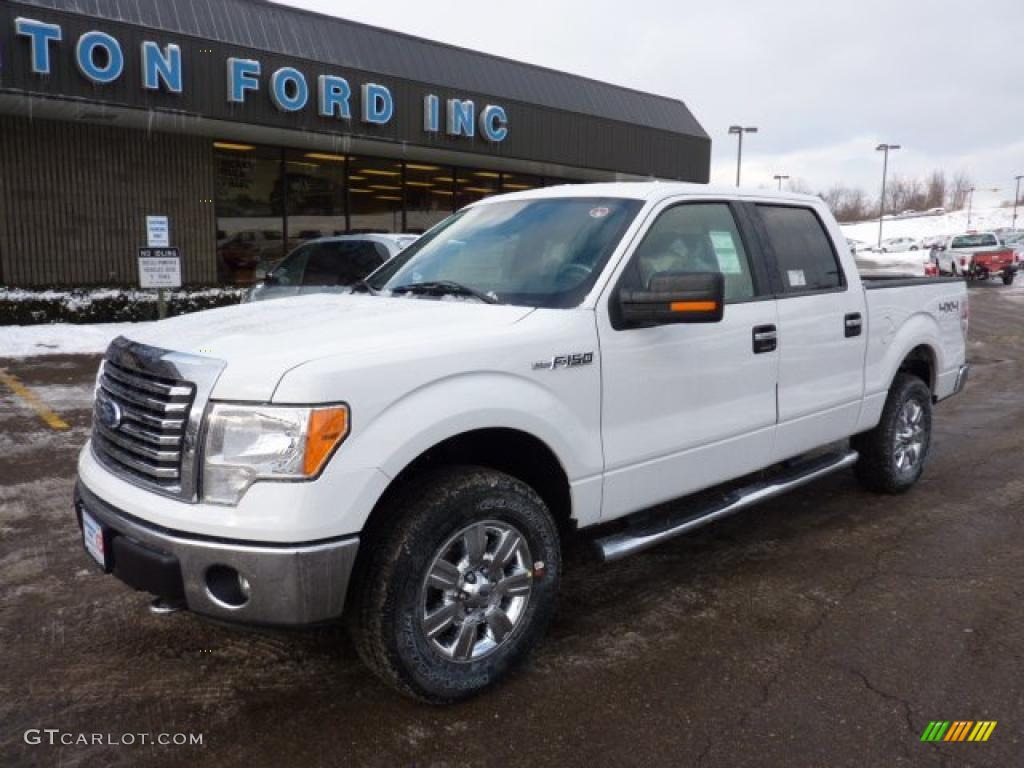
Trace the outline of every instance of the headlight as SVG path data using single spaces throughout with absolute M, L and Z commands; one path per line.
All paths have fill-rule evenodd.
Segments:
M 251 484 L 258 480 L 295 480 L 310 479 L 318 475 L 334 450 L 348 436 L 350 423 L 348 406 L 310 407 L 237 405 L 217 402 L 211 408 L 205 445 L 202 481 L 202 499 L 206 502 L 231 505 L 237 504 Z

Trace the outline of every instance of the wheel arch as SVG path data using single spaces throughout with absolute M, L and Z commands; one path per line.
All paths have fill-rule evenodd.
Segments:
M 401 487 L 413 478 L 436 467 L 458 465 L 470 465 L 497 470 L 520 480 L 534 489 L 544 502 L 562 530 L 574 527 L 572 491 L 568 473 L 555 452 L 544 440 L 524 430 L 507 427 L 487 427 L 468 430 L 443 439 L 420 453 L 395 475 L 371 510 L 364 526 L 364 535 L 371 536 L 387 522 L 389 503 Z
M 936 377 L 938 368 L 936 351 L 929 343 L 920 343 L 909 351 L 903 358 L 893 376 L 901 372 L 910 374 L 919 378 L 926 384 L 931 392 L 935 392 Z

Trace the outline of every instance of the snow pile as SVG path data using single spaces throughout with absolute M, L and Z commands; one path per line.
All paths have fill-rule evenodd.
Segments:
M 117 323 L 84 325 L 59 323 L 46 325 L 20 326 L 0 326 L 0 359 L 6 358 L 64 354 L 103 354 L 110 341 L 134 328 L 144 327 L 149 323 Z
M 929 237 L 954 235 L 968 230 L 966 209 L 935 216 L 925 215 L 883 221 L 883 239 L 899 237 L 910 237 L 918 240 Z M 972 211 L 970 229 L 982 231 L 1012 227 L 1013 208 L 991 207 L 989 208 L 976 208 Z M 875 245 L 878 241 L 878 219 L 871 221 L 840 225 L 845 237 L 865 242 L 870 245 Z M 1018 208 L 1018 228 L 1024 228 L 1024 205 Z

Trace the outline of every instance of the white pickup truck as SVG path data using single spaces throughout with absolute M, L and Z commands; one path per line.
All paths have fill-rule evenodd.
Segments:
M 622 557 L 851 464 L 868 489 L 891 493 L 906 491 L 920 477 L 929 448 L 933 405 L 964 387 L 968 299 L 962 279 L 861 280 L 838 226 L 819 198 L 667 183 L 621 183 L 551 188 L 487 199 L 452 216 L 370 276 L 355 294 L 298 297 L 225 308 L 164 321 L 112 342 L 97 377 L 93 434 L 79 458 L 75 505 L 86 549 L 105 571 L 159 598 L 153 606 L 255 625 L 311 625 L 346 617 L 364 662 L 395 688 L 423 700 L 450 701 L 478 693 L 523 658 L 552 618 L 562 567 L 559 539 L 588 527 L 604 560 Z

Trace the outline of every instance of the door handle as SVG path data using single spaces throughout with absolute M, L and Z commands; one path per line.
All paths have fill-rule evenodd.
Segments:
M 752 334 L 753 351 L 756 355 L 774 351 L 777 347 L 777 329 L 775 325 L 761 325 L 753 327 Z
M 845 333 L 845 337 L 848 338 L 860 336 L 862 332 L 863 322 L 861 313 L 850 313 L 845 315 L 844 321 Z

